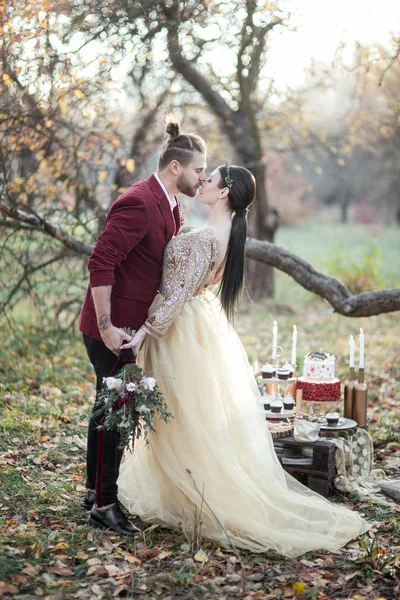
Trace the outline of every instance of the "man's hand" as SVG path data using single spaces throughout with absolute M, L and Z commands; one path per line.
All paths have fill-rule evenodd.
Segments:
M 125 343 L 121 346 L 121 350 L 125 349 L 132 348 L 134 354 L 136 357 L 138 353 L 143 342 L 147 335 L 146 331 L 144 329 L 140 328 L 135 334 L 133 338 L 127 343 Z
M 109 323 L 106 328 L 99 328 L 100 334 L 104 343 L 109 350 L 118 356 L 120 352 L 121 345 L 125 342 L 129 342 L 133 338 L 122 330 L 116 327 Z

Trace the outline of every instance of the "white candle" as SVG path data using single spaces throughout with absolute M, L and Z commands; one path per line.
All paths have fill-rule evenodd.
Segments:
M 359 368 L 364 368 L 364 333 L 362 328 L 360 328 L 359 343 Z
M 297 335 L 297 329 L 296 325 L 293 325 L 292 342 L 292 351 L 291 362 L 292 366 L 295 366 L 296 364 L 296 355 Z
M 273 335 L 272 346 L 272 358 L 275 358 L 276 354 L 277 346 L 278 332 L 278 328 L 277 323 L 275 320 L 273 323 L 273 327 L 272 331 Z
M 352 368 L 356 367 L 355 366 L 355 341 L 352 335 L 351 334 L 349 340 L 350 352 L 349 367 Z

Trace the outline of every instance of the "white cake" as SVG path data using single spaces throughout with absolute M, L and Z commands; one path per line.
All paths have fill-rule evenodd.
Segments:
M 340 399 L 341 393 L 340 380 L 335 377 L 335 356 L 322 352 L 310 352 L 304 357 L 303 376 L 298 378 L 296 385 L 296 390 L 301 389 L 303 393 L 303 400 L 309 401 L 324 402 L 335 401 Z

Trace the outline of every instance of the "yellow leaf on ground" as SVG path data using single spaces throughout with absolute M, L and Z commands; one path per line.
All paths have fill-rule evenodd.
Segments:
M 306 588 L 305 584 L 303 582 L 297 581 L 292 586 L 292 587 L 296 594 L 303 594 Z
M 63 542 L 59 542 L 52 550 L 53 552 L 65 550 L 69 548 L 69 546 L 67 543 Z
M 78 89 L 76 90 L 74 90 L 74 95 L 80 99 L 81 99 L 85 97 L 85 93 Z
M 130 554 L 126 554 L 125 556 L 124 554 L 124 560 L 125 560 L 129 563 L 133 563 L 142 564 L 142 560 L 135 556 Z
M 99 176 L 98 178 L 100 183 L 104 181 L 107 175 L 107 172 L 105 171 L 101 171 L 100 173 L 99 171 Z
M 207 555 L 204 550 L 199 550 L 194 556 L 194 560 L 198 562 L 205 562 L 208 560 Z

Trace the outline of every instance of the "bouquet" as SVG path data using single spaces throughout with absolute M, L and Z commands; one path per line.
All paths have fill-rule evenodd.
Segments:
M 146 376 L 141 368 L 136 364 L 134 355 L 131 349 L 121 351 L 115 370 L 120 369 L 116 375 L 103 378 L 103 386 L 97 397 L 93 414 L 95 418 L 100 418 L 99 430 L 110 430 L 119 434 L 121 445 L 128 446 L 130 439 L 144 436 L 146 444 L 149 444 L 148 436 L 150 431 L 155 431 L 154 426 L 156 416 L 163 419 L 167 422 L 173 416 L 169 412 L 154 378 Z

